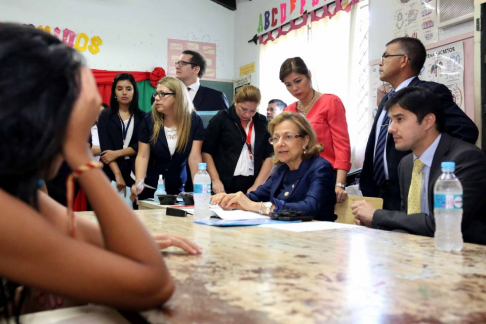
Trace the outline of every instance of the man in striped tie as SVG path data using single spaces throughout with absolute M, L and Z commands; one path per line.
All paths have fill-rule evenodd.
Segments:
M 441 174 L 441 163 L 446 161 L 455 162 L 456 168 L 455 174 L 461 182 L 463 189 L 463 210 L 462 229 L 464 241 L 473 243 L 486 244 L 486 175 L 486 156 L 483 151 L 471 144 L 455 138 L 444 132 L 445 128 L 445 115 L 439 99 L 432 91 L 425 87 L 408 87 L 397 92 L 386 104 L 384 108 L 390 120 L 390 125 L 388 129 L 397 150 L 403 152 L 413 151 L 401 160 L 398 171 L 400 190 L 402 197 L 402 211 L 395 211 L 380 209 L 376 209 L 369 203 L 365 201 L 358 201 L 351 206 L 357 224 L 380 229 L 391 230 L 426 236 L 433 236 L 435 231 L 433 189 L 436 181 Z
M 390 41 L 387 45 L 380 64 L 380 80 L 390 83 L 393 89 L 382 100 L 379 105 L 378 110 L 367 144 L 360 182 L 360 188 L 364 196 L 375 197 L 380 197 L 384 199 L 384 208 L 390 210 L 400 210 L 400 195 L 398 179 L 398 167 L 400 160 L 410 151 L 400 151 L 396 149 L 391 134 L 387 133 L 389 120 L 384 109 L 385 104 L 393 95 L 397 91 L 410 86 L 427 87 L 438 96 L 441 107 L 445 115 L 445 132 L 452 136 L 470 143 L 474 144 L 478 137 L 478 129 L 474 123 L 454 102 L 450 90 L 443 85 L 433 82 L 421 81 L 418 77 L 426 59 L 426 50 L 423 44 L 418 39 L 407 37 L 401 37 Z

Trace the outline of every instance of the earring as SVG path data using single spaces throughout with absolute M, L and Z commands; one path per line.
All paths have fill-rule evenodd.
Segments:
M 303 149 L 303 153 L 305 156 L 306 152 L 306 148 L 304 145 Z

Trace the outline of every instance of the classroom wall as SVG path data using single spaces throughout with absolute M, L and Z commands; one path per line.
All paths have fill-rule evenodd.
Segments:
M 152 71 L 154 67 L 159 66 L 167 70 L 167 39 L 170 38 L 217 43 L 217 67 L 216 78 L 220 80 L 232 80 L 234 75 L 234 41 L 235 13 L 209 0 L 148 0 L 138 1 L 134 0 L 100 1 L 51 0 L 45 1 L 23 0 L 8 1 L 1 0 L 0 22 L 20 22 L 37 26 L 50 26 L 53 31 L 56 26 L 63 30 L 67 28 L 77 33 L 85 33 L 90 39 L 96 35 L 102 39 L 103 45 L 99 46 L 99 53 L 93 54 L 87 50 L 83 53 L 90 68 L 110 70 Z

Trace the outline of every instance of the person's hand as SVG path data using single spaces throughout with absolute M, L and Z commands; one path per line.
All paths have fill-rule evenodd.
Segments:
M 355 216 L 355 222 L 358 225 L 363 225 L 369 227 L 371 227 L 373 217 L 374 213 L 376 210 L 369 202 L 362 200 L 363 201 L 358 201 L 352 204 L 351 209 L 354 216 Z M 359 221 L 359 223 L 356 222 L 357 221 Z
M 171 246 L 175 246 L 189 253 L 194 255 L 202 253 L 202 248 L 193 242 L 185 238 L 172 234 L 161 234 L 157 233 L 152 235 L 160 249 L 165 249 Z
M 132 186 L 131 189 L 131 193 L 130 198 L 132 202 L 138 200 L 138 195 L 143 191 L 144 187 L 144 181 L 143 179 L 139 179 L 141 180 L 137 180 Z
M 108 150 L 104 150 L 106 151 L 101 152 L 101 159 L 103 163 L 108 164 L 114 161 L 118 158 L 120 157 L 118 151 Z
M 259 186 L 255 184 L 249 188 L 246 193 L 248 194 L 249 193 L 256 190 Z
M 227 195 L 227 194 L 223 192 L 224 193 L 219 193 L 212 196 L 211 196 L 210 200 L 210 204 L 212 205 L 216 205 L 220 204 L 220 203 Z
M 216 194 L 221 193 L 225 193 L 225 191 L 223 183 L 218 179 L 216 180 L 212 180 L 212 188 L 213 190 Z
M 74 170 L 80 166 L 90 162 L 93 158 L 87 140 L 89 136 L 91 128 L 95 121 L 99 113 L 99 107 L 101 104 L 101 98 L 97 89 L 95 81 L 91 71 L 84 67 L 80 69 L 80 94 L 73 107 L 68 123 L 65 138 L 63 145 L 63 155 L 70 168 Z
M 117 174 L 116 176 L 115 174 L 115 178 L 117 189 L 118 191 L 122 191 L 123 189 L 124 197 L 126 197 L 126 184 L 121 174 Z
M 242 210 L 248 211 L 252 211 L 255 203 L 248 198 L 246 196 L 243 192 L 239 191 L 238 193 L 232 194 L 227 195 L 221 202 L 220 205 L 223 208 L 236 208 Z
M 344 188 L 338 187 L 336 185 L 335 189 L 336 197 L 336 201 L 337 203 L 341 203 L 345 201 L 347 197 L 347 194 Z

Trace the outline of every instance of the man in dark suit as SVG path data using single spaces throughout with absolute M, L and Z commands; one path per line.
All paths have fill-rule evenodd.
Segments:
M 455 162 L 455 174 L 462 184 L 463 190 L 463 209 L 462 230 L 464 241 L 473 243 L 486 244 L 486 185 L 486 155 L 476 146 L 453 137 L 444 132 L 445 128 L 445 113 L 438 97 L 430 90 L 425 87 L 408 87 L 399 91 L 386 103 L 385 108 L 391 121 L 388 131 L 392 136 L 397 150 L 413 152 L 403 158 L 398 168 L 402 207 L 402 211 L 394 211 L 382 209 L 376 209 L 366 201 L 360 201 L 353 204 L 352 208 L 356 223 L 374 228 L 392 230 L 433 237 L 435 230 L 433 188 L 438 178 L 441 174 L 441 163 L 446 161 Z M 420 173 L 412 174 L 416 164 L 422 166 Z
M 206 69 L 206 62 L 203 56 L 197 52 L 189 50 L 184 50 L 176 63 L 176 77 L 184 83 L 188 89 L 189 94 L 197 111 L 215 111 L 228 108 L 228 102 L 224 93 L 201 85 L 199 79 L 203 77 Z
M 398 165 L 401 159 L 410 152 L 395 150 L 392 135 L 385 132 L 389 122 L 383 108 L 388 99 L 397 91 L 409 86 L 427 87 L 438 96 L 440 102 L 445 115 L 445 132 L 454 137 L 465 141 L 474 144 L 478 137 L 478 130 L 474 122 L 454 103 L 450 90 L 443 85 L 433 82 L 421 81 L 418 77 L 426 58 L 426 50 L 423 44 L 418 39 L 407 37 L 401 37 L 390 41 L 387 45 L 380 64 L 380 80 L 389 82 L 394 89 L 380 101 L 378 110 L 367 144 L 360 182 L 360 188 L 364 196 L 384 198 L 384 208 L 390 210 L 400 210 L 400 195 L 398 183 Z

